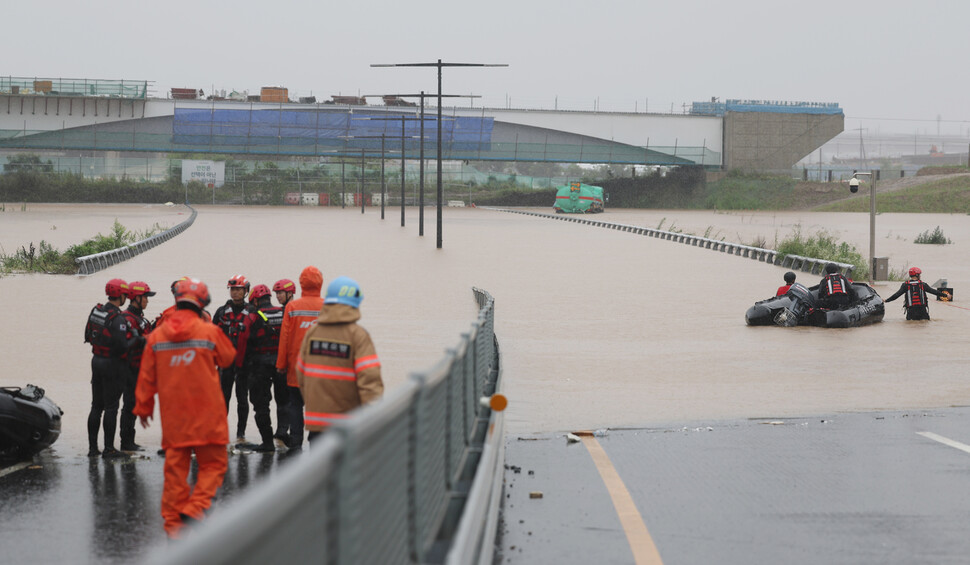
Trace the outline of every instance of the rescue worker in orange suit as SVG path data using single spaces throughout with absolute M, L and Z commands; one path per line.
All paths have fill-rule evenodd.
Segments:
M 185 524 L 203 519 L 217 490 L 222 484 L 228 462 L 228 426 L 224 402 L 216 366 L 229 367 L 237 354 L 229 340 L 219 328 L 201 319 L 202 310 L 209 301 L 207 285 L 196 279 L 186 279 L 178 283 L 175 295 L 177 308 L 158 329 L 149 335 L 143 355 L 136 392 L 137 403 L 134 412 L 145 429 L 150 426 L 157 393 L 162 431 L 162 446 L 166 451 L 161 509 L 165 530 L 169 537 L 176 538 Z M 197 465 L 197 479 L 193 488 L 187 482 L 194 452 Z
M 128 452 L 144 451 L 142 447 L 135 443 L 135 423 L 136 419 L 132 412 L 135 404 L 135 392 L 142 353 L 147 335 L 151 332 L 152 324 L 144 316 L 144 310 L 148 304 L 148 298 L 155 295 L 147 283 L 140 281 L 129 283 L 127 293 L 129 306 L 123 313 L 127 321 L 129 337 L 139 337 L 125 354 L 126 366 L 125 384 L 123 394 L 123 403 L 120 421 L 120 450 Z
M 212 318 L 212 322 L 220 327 L 235 348 L 239 348 L 239 338 L 245 328 L 245 321 L 251 312 L 250 305 L 245 301 L 251 285 L 244 275 L 237 275 L 229 279 L 227 286 L 230 293 L 230 299 L 222 306 L 218 308 Z M 237 398 L 237 429 L 236 438 L 237 443 L 245 443 L 245 434 L 249 412 L 248 390 L 245 372 L 241 369 L 242 359 L 238 359 L 239 368 L 235 364 L 220 371 L 221 384 L 227 411 L 228 410 L 234 384 Z
M 287 384 L 286 375 L 278 372 L 274 372 L 273 379 L 273 393 L 276 402 L 277 428 L 274 437 L 278 447 L 286 447 L 290 432 L 286 415 L 287 406 L 289 401 L 289 388 Z M 282 311 L 287 305 L 292 300 L 296 289 L 296 284 L 288 279 L 282 279 L 275 282 L 272 289 Z
M 356 323 L 360 318 L 359 306 L 363 297 L 357 282 L 347 277 L 338 277 L 329 284 L 323 306 L 314 326 L 310 328 L 303 340 L 297 364 L 297 377 L 306 407 L 305 421 L 311 443 L 334 422 L 345 419 L 351 410 L 380 398 L 384 388 L 381 376 L 381 365 L 369 333 Z
M 274 378 L 277 374 L 275 366 L 279 347 L 279 338 L 283 315 L 283 308 L 272 305 L 270 288 L 261 284 L 253 288 L 250 297 L 255 306 L 256 310 L 248 316 L 245 322 L 246 328 L 240 337 L 237 352 L 237 365 L 242 358 L 242 364 L 236 366 L 245 372 L 249 388 L 249 395 L 253 408 L 256 423 L 262 442 L 255 450 L 261 452 L 275 451 L 273 429 L 270 414 L 270 406 Z
M 921 280 L 921 269 L 913 266 L 909 271 L 909 280 L 902 283 L 898 291 L 888 298 L 885 302 L 891 302 L 905 294 L 906 299 L 904 306 L 907 320 L 929 320 L 927 293 L 948 299 L 949 293 L 935 289 Z
M 818 291 L 819 306 L 823 308 L 834 309 L 842 308 L 849 305 L 853 299 L 851 284 L 845 276 L 840 273 L 837 266 L 833 263 L 828 263 L 825 267 L 825 276 L 820 280 Z
M 118 421 L 118 412 L 127 370 L 123 355 L 137 340 L 128 336 L 128 326 L 121 308 L 125 301 L 128 290 L 128 284 L 120 279 L 110 279 L 104 289 L 109 300 L 104 304 L 98 304 L 91 310 L 85 329 L 85 342 L 92 344 L 92 401 L 87 423 L 89 446 L 88 457 L 101 456 L 106 459 L 124 458 L 128 456 L 115 448 L 114 444 Z M 104 427 L 104 452 L 98 450 L 98 429 Z
M 308 329 L 314 325 L 323 305 L 323 299 L 320 295 L 323 282 L 322 274 L 316 267 L 308 266 L 301 273 L 299 280 L 301 291 L 301 297 L 291 301 L 285 307 L 281 330 L 280 341 L 276 366 L 278 372 L 285 375 L 288 388 L 288 400 L 286 412 L 286 425 L 289 431 L 288 448 L 295 450 L 302 449 L 304 434 L 304 404 L 297 378 L 296 365 L 303 338 Z
M 796 280 L 796 273 L 789 271 L 784 274 L 784 280 L 786 284 L 779 287 L 776 292 L 776 296 L 782 296 L 786 294 L 789 290 L 791 286 Z

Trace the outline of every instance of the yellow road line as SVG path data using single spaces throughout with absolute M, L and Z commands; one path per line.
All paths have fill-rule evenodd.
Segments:
M 605 451 L 594 436 L 590 433 L 578 433 L 591 456 L 597 469 L 607 488 L 633 554 L 636 565 L 662 565 L 662 561 L 658 551 L 629 492 Z

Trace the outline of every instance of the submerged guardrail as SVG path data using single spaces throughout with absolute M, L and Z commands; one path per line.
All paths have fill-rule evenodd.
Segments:
M 489 209 L 548 218 L 625 231 L 719 251 L 813 274 L 822 274 L 826 264 L 834 263 L 845 276 L 850 277 L 856 265 L 790 254 L 782 254 L 775 250 L 766 249 L 693 235 L 651 228 L 593 220 L 583 215 L 548 214 L 500 208 L 485 208 Z
M 197 215 L 197 211 L 187 204 L 186 205 L 192 212 L 188 219 L 175 226 L 164 231 L 129 245 L 100 253 L 79 257 L 75 261 L 78 265 L 78 275 L 89 275 L 132 258 L 180 234 L 193 224 Z
M 351 417 L 332 426 L 305 454 L 210 518 L 184 540 L 154 557 L 155 563 L 241 564 L 258 563 L 383 564 L 407 563 L 488 564 L 492 562 L 504 464 L 504 416 L 481 401 L 498 391 L 500 384 L 499 350 L 494 335 L 494 300 L 485 290 L 474 289 L 479 308 L 478 317 L 454 348 L 429 371 L 411 374 L 404 384 L 388 392 L 382 400 L 355 411 Z

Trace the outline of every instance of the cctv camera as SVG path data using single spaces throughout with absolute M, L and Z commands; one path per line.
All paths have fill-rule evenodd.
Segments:
M 854 178 L 853 178 L 849 180 L 849 189 L 851 193 L 855 193 L 858 192 L 860 183 L 858 179 Z

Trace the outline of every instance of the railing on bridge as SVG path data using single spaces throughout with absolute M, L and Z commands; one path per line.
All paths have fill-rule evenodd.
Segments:
M 129 245 L 100 253 L 80 257 L 75 260 L 78 265 L 78 275 L 89 275 L 132 258 L 180 234 L 193 224 L 197 215 L 197 211 L 186 204 L 192 212 L 189 218 L 174 227 Z
M 494 300 L 485 290 L 473 289 L 479 308 L 478 319 L 438 364 L 426 372 L 412 374 L 404 384 L 389 392 L 382 401 L 363 407 L 347 420 L 333 426 L 296 461 L 203 524 L 184 541 L 155 556 L 157 563 L 241 564 L 256 563 L 386 564 L 407 563 L 491 564 L 504 467 L 504 418 L 480 401 L 498 391 L 500 383 L 499 353 L 494 334 Z
M 87 79 L 61 78 L 0 76 L 0 94 L 10 94 L 56 96 L 73 96 L 106 97 L 133 99 L 146 99 L 148 95 L 148 81 L 125 80 Z
M 790 254 L 785 254 L 772 250 L 682 233 L 644 227 L 593 220 L 584 215 L 548 214 L 508 209 L 486 208 L 508 212 L 529 215 L 585 224 L 644 235 L 723 252 L 813 274 L 821 274 L 826 264 L 834 263 L 845 276 L 850 277 L 856 265 Z

